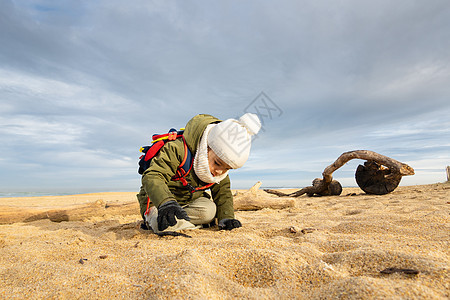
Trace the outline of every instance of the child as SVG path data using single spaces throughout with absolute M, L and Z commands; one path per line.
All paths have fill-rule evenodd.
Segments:
M 230 188 L 229 170 L 242 167 L 248 158 L 251 144 L 251 136 L 256 135 L 261 127 L 260 121 L 255 114 L 247 113 L 238 120 L 230 119 L 222 121 L 212 116 L 204 114 L 197 115 L 188 122 L 183 133 L 183 137 L 166 143 L 152 160 L 149 168 L 145 170 L 142 176 L 142 188 L 137 196 L 145 224 L 151 228 L 156 233 L 163 231 L 173 231 L 200 228 L 202 224 L 209 224 L 217 218 L 220 229 L 230 230 L 241 227 L 241 223 L 234 217 L 233 198 Z M 186 177 L 186 181 L 173 179 L 185 156 L 185 145 L 189 148 L 193 157 L 192 168 Z M 210 189 L 212 198 L 205 191 L 206 187 Z

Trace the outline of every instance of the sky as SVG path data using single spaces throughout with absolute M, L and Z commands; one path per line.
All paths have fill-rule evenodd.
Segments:
M 206 113 L 222 119 L 237 118 L 247 112 L 258 113 L 264 126 L 253 141 L 250 157 L 244 167 L 229 172 L 233 188 L 247 188 L 261 180 L 264 187 L 306 187 L 344 152 L 354 150 L 371 150 L 407 164 L 415 169 L 415 175 L 402 178 L 401 185 L 427 184 L 446 181 L 445 167 L 450 164 L 450 5 L 448 0 L 363 1 L 359 0 L 198 1 L 100 0 L 94 1 L 0 0 L 0 192 L 63 192 L 138 191 L 141 183 L 137 168 L 140 147 L 149 144 L 152 133 L 164 133 L 172 127 L 183 127 L 195 114 Z M 352 160 L 332 175 L 344 186 L 356 186 L 354 173 L 361 160 Z

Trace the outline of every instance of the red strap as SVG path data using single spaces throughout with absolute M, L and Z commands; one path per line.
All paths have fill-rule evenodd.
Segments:
M 187 152 L 188 150 L 186 142 L 184 136 L 182 136 L 184 147 L 184 156 L 183 160 L 178 168 L 181 169 L 184 165 L 186 162 L 187 156 Z
M 195 188 L 195 191 L 203 190 L 208 188 L 212 186 L 213 185 L 215 184 L 213 183 L 209 183 L 211 184 L 208 184 L 202 187 L 199 187 Z
M 190 168 L 186 173 L 183 168 L 183 167 L 186 162 L 188 154 L 188 150 L 186 142 L 184 138 L 184 136 L 181 136 L 183 140 L 184 148 L 184 156 L 182 161 L 178 167 L 175 176 L 171 179 L 174 180 L 180 180 L 183 184 L 185 186 L 188 184 L 185 178 L 189 173 L 192 168 L 193 162 L 192 160 Z
M 149 213 L 149 209 L 150 199 L 151 198 L 147 197 L 147 205 L 146 210 L 144 214 L 144 215 L 148 215 Z
M 164 141 L 159 141 L 154 144 L 150 148 L 147 152 L 145 156 L 145 161 L 147 161 L 153 158 L 164 145 L 165 144 Z
M 184 187 L 185 186 L 188 184 L 187 180 L 183 177 L 179 177 L 178 181 L 179 179 L 182 183 Z
M 169 132 L 171 133 L 167 133 L 158 135 L 153 135 L 152 137 L 152 141 L 154 141 L 160 138 L 168 137 L 166 138 L 170 140 L 171 140 L 171 137 L 171 136 L 175 136 L 176 137 L 172 139 L 172 140 L 176 140 L 174 139 L 184 136 L 181 134 L 177 134 L 177 132 Z

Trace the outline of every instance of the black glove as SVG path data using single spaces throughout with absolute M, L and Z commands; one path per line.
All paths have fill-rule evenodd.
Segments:
M 170 226 L 174 226 L 177 222 L 175 215 L 179 219 L 184 219 L 188 221 L 191 220 L 185 211 L 176 201 L 172 200 L 163 204 L 158 207 L 158 215 L 157 219 L 158 227 L 159 232 L 164 230 Z
M 239 220 L 235 219 L 222 219 L 219 223 L 218 225 L 220 230 L 224 229 L 227 230 L 233 230 L 231 229 L 242 227 L 241 223 Z

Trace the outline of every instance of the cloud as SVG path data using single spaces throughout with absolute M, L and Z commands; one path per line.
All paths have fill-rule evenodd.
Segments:
M 448 114 L 450 110 L 448 83 L 450 79 L 450 11 L 447 1 L 433 0 L 426 3 L 406 1 L 379 1 L 371 3 L 351 0 L 318 2 L 304 1 L 225 1 L 212 4 L 207 1 L 176 2 L 160 1 L 138 1 L 131 4 L 119 1 L 64 1 L 28 0 L 24 1 L 1 1 L 0 6 L 0 131 L 2 158 L 0 162 L 2 187 L 25 189 L 23 175 L 14 170 L 33 172 L 33 186 L 70 186 L 96 189 L 111 186 L 131 189 L 140 184 L 133 174 L 140 146 L 147 144 L 151 134 L 182 126 L 196 113 L 209 113 L 223 119 L 238 117 L 263 90 L 283 112 L 267 120 L 261 133 L 254 143 L 250 160 L 244 168 L 233 172 L 238 184 L 244 185 L 258 178 L 265 178 L 268 183 L 308 183 L 343 152 L 358 149 L 372 150 L 412 164 L 418 162 L 417 182 L 427 183 L 441 180 L 439 165 L 450 161 Z M 353 170 L 345 169 L 341 174 L 351 182 Z M 46 181 L 39 179 L 39 172 L 47 174 Z

